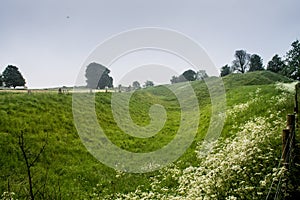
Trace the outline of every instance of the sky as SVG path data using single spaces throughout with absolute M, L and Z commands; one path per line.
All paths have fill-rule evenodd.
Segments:
M 112 36 L 128 30 L 146 27 L 157 27 L 177 31 L 191 38 L 203 48 L 219 70 L 223 65 L 232 63 L 235 50 L 243 49 L 252 54 L 256 53 L 262 57 L 265 65 L 276 54 L 284 56 L 293 41 L 300 38 L 300 0 L 254 0 L 250 1 L 242 0 L 140 0 L 58 0 L 1 0 L 0 13 L 0 72 L 3 72 L 7 65 L 14 65 L 18 67 L 25 79 L 29 88 L 44 88 L 66 86 L 73 86 L 81 69 L 89 56 L 99 45 Z M 145 79 L 154 79 L 157 75 L 160 66 L 164 69 L 160 70 L 165 74 L 165 81 L 162 77 L 157 78 L 157 82 L 168 82 L 173 71 L 178 73 L 182 72 L 190 66 L 181 60 L 174 64 L 179 59 L 161 52 L 158 57 L 171 60 L 167 65 L 178 65 L 177 69 L 165 70 L 164 63 L 158 63 L 156 57 L 151 63 L 149 57 L 154 57 L 158 52 L 146 51 L 142 54 L 134 53 L 123 59 L 124 68 L 129 67 L 124 64 L 138 64 L 141 69 L 129 69 L 141 77 L 146 74 Z M 117 71 L 119 67 L 115 67 L 115 71 L 111 70 L 115 85 L 126 79 Z M 152 68 L 154 73 L 148 72 L 149 66 L 154 63 L 158 64 Z M 133 76 L 131 79 L 143 80 Z M 133 59 L 138 59 L 141 61 L 136 63 Z M 125 62 L 124 59 L 131 60 L 131 62 Z

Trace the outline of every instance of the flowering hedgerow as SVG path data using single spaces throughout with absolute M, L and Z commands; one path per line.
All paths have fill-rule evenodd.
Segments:
M 186 199 L 186 200 L 195 199 L 264 199 L 268 196 L 272 198 L 276 192 L 276 187 L 285 170 L 284 168 L 279 166 L 281 151 L 281 136 L 280 131 L 284 126 L 284 120 L 280 116 L 280 112 L 275 112 L 270 111 L 261 116 L 255 116 L 247 121 L 242 125 L 233 125 L 238 127 L 233 129 L 235 133 L 230 134 L 230 137 L 218 140 L 212 144 L 205 142 L 199 143 L 196 149 L 197 157 L 199 161 L 197 166 L 190 166 L 181 171 L 175 164 L 160 171 L 160 175 L 153 177 L 151 181 L 151 188 L 139 188 L 134 192 L 126 194 L 114 194 L 114 198 L 119 199 Z M 253 97 L 249 102 L 235 106 L 227 112 L 227 117 L 236 117 L 238 111 L 246 112 L 253 106 L 257 106 L 265 101 L 259 97 L 260 89 L 255 92 Z M 282 95 L 270 98 L 268 101 L 277 107 L 286 102 L 286 93 L 282 91 Z M 201 150 L 203 145 L 214 145 L 213 150 L 207 154 L 202 154 Z M 174 183 L 172 187 L 167 187 L 166 181 Z M 112 195 L 105 198 L 110 199 Z
M 224 141 L 217 144 L 213 150 L 205 157 L 199 156 L 200 164 L 196 167 L 188 167 L 182 171 L 174 167 L 162 170 L 163 178 L 159 177 L 155 177 L 152 183 L 151 191 L 145 192 L 139 189 L 132 193 L 126 194 L 119 194 L 119 199 L 260 199 L 267 196 L 270 187 L 273 181 L 277 182 L 284 168 L 277 168 L 275 163 L 279 163 L 278 154 L 272 145 L 274 141 L 280 140 L 280 134 L 278 134 L 277 129 L 272 127 L 276 124 L 281 122 L 274 118 L 275 124 L 270 123 L 267 119 L 260 117 L 247 122 L 236 135 L 234 138 L 228 138 Z M 179 184 L 177 188 L 161 188 L 162 182 L 167 179 L 171 179 Z
M 260 199 L 267 196 L 268 190 L 273 180 L 278 179 L 282 172 L 283 168 L 276 168 L 273 163 L 279 163 L 278 154 L 273 147 L 274 141 L 280 140 L 280 136 L 277 131 L 274 125 L 269 122 L 266 118 L 259 117 L 247 122 L 233 138 L 227 138 L 225 141 L 218 143 L 211 153 L 202 159 L 200 167 L 191 167 L 184 170 L 180 180 L 179 193 L 186 199 L 234 199 L 234 197 L 241 199 Z M 275 119 L 275 123 L 280 122 Z

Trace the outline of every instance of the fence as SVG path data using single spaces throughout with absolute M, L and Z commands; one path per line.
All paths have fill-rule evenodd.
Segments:
M 300 89 L 300 83 L 299 83 L 295 85 L 295 93 L 294 114 L 291 114 L 287 115 L 287 120 L 286 129 L 283 130 L 282 135 L 282 161 L 284 166 L 289 170 L 294 161 L 295 153 L 296 133 L 299 127 L 298 126 L 298 115 L 299 109 Z
M 286 129 L 283 130 L 282 135 L 282 162 L 286 169 L 290 169 L 292 162 L 293 154 L 295 147 L 295 131 L 296 119 L 296 115 L 294 114 L 291 114 L 287 115 L 287 124 Z
M 299 127 L 298 126 L 298 114 L 299 110 L 300 88 L 300 83 L 298 83 L 295 87 L 295 93 L 294 110 L 294 114 L 288 114 L 287 117 L 286 127 L 282 132 L 282 150 L 281 161 L 278 166 L 278 168 L 283 166 L 288 172 L 293 166 L 295 155 L 296 133 Z M 287 191 L 288 178 L 285 172 L 280 177 L 277 185 L 275 186 L 276 190 L 275 196 L 272 197 L 272 199 L 285 199 Z M 270 193 L 274 187 L 274 180 L 269 189 L 269 192 L 266 198 L 266 200 L 271 199 Z

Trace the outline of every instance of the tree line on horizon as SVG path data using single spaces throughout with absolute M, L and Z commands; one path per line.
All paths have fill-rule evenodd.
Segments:
M 202 80 L 208 77 L 208 76 L 205 70 L 200 70 L 196 72 L 194 70 L 190 69 L 189 69 L 185 71 L 181 74 L 182 75 L 176 76 L 174 74 L 170 80 L 171 84 L 175 84 L 176 83 L 189 81 Z
M 276 53 L 268 63 L 266 67 L 263 64 L 263 59 L 259 55 L 246 53 L 246 50 L 235 50 L 234 59 L 231 65 L 227 64 L 221 67 L 220 77 L 224 77 L 232 73 L 243 73 L 266 70 L 274 72 L 295 80 L 300 80 L 300 43 L 298 39 L 291 44 L 291 49 L 287 51 L 286 55 L 282 58 Z M 113 78 L 109 75 L 110 71 L 108 68 L 100 64 L 94 62 L 87 65 L 85 73 L 87 87 L 93 89 L 98 89 L 113 88 Z M 17 67 L 13 65 L 8 65 L 0 76 L 0 87 L 15 88 L 18 86 L 24 86 L 25 88 L 26 81 Z M 172 76 L 170 80 L 171 84 L 188 81 L 202 80 L 208 77 L 208 76 L 205 70 L 200 70 L 196 72 L 190 69 L 188 69 L 178 76 Z M 128 86 L 135 90 L 141 88 L 141 84 L 137 81 L 133 81 L 132 86 Z M 147 80 L 143 86 L 144 87 L 149 87 L 154 86 L 153 81 Z M 118 88 L 122 87 L 120 84 Z
M 272 58 L 267 64 L 266 68 L 264 67 L 262 58 L 256 54 L 250 54 L 245 51 L 247 50 L 236 50 L 234 55 L 235 59 L 232 61 L 232 65 L 227 64 L 222 67 L 220 75 L 222 77 L 226 76 L 232 73 L 245 73 L 254 71 L 258 71 L 267 70 L 272 72 L 277 73 L 292 79 L 296 80 L 300 80 L 300 43 L 298 39 L 291 44 L 291 49 L 287 51 L 285 57 L 284 55 L 284 59 L 277 54 L 275 54 Z

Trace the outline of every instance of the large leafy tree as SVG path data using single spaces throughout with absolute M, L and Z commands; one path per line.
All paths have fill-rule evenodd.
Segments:
M 300 80 L 300 43 L 298 39 L 291 44 L 292 48 L 288 51 L 286 55 L 287 69 L 287 76 L 291 78 L 296 80 Z
M 274 55 L 272 59 L 268 62 L 267 66 L 267 70 L 271 71 L 275 73 L 282 73 L 285 67 L 285 63 L 284 62 L 278 54 L 277 54 L 275 55 Z
M 221 71 L 220 76 L 223 77 L 230 74 L 231 72 L 232 74 L 231 67 L 230 69 L 229 65 L 226 64 L 226 65 L 221 68 Z
M 236 50 L 234 56 L 235 56 L 235 60 L 233 60 L 233 67 L 232 65 L 233 71 L 237 71 L 241 73 L 243 73 L 247 72 L 248 68 L 249 68 L 250 58 L 250 54 L 249 54 L 244 50 Z
M 259 71 L 264 70 L 263 64 L 263 60 L 262 59 L 259 55 L 255 54 L 252 54 L 250 58 L 249 67 L 249 71 Z
M 12 87 L 14 88 L 18 86 L 25 86 L 26 83 L 25 80 L 17 67 L 12 65 L 8 65 L 5 70 L 4 70 L 2 75 L 3 77 L 3 81 L 5 85 L 5 87 Z
M 196 74 L 197 76 L 196 72 L 190 69 L 188 70 L 187 70 L 182 74 L 187 81 L 192 81 L 196 80 Z
M 109 76 L 110 70 L 104 66 L 100 64 L 96 63 L 91 63 L 87 66 L 85 75 L 87 79 L 86 81 L 87 83 L 87 87 L 93 89 L 104 89 L 105 87 L 109 87 L 109 88 L 113 87 L 113 78 Z

